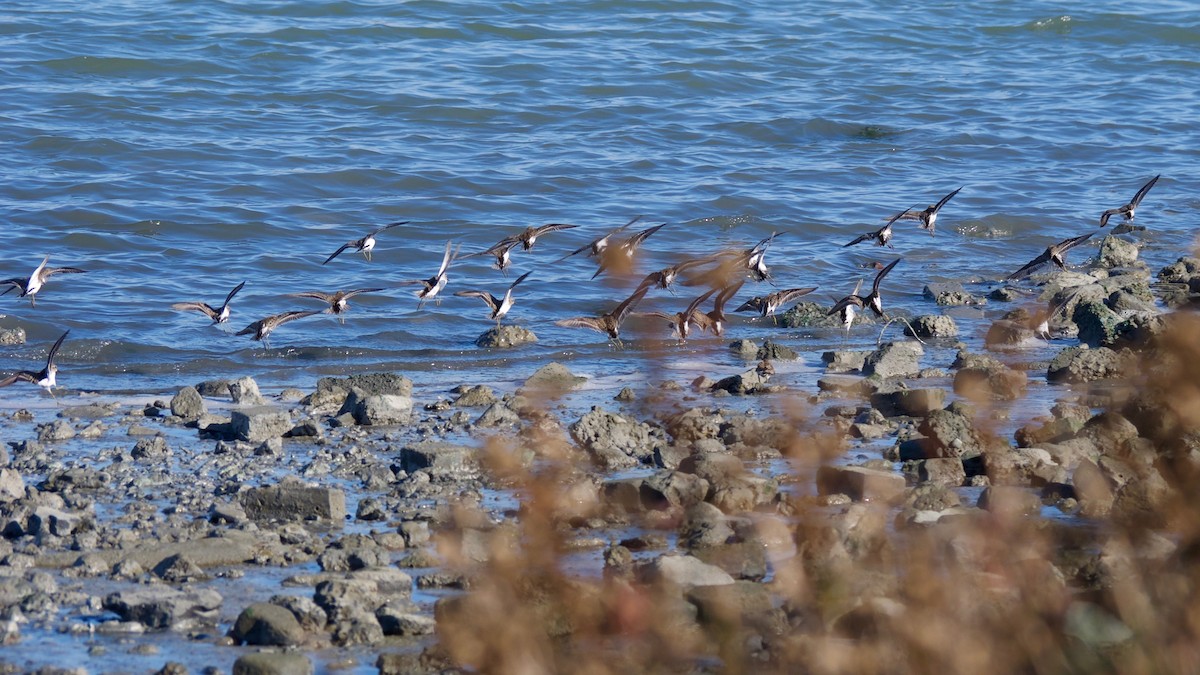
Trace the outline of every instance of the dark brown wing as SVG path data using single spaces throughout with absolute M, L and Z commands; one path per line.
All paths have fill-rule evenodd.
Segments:
M 9 386 L 19 381 L 23 381 L 36 384 L 40 378 L 40 373 L 36 373 L 29 371 L 18 371 L 0 381 L 0 388 Z
M 315 310 L 309 310 L 305 311 L 291 311 L 275 315 L 263 320 L 273 328 L 280 326 L 285 323 L 309 316 L 322 313 Z
M 882 280 L 898 263 L 903 258 L 897 258 L 877 273 L 872 286 L 872 293 L 877 293 Z
M 349 248 L 359 245 L 362 240 L 356 240 L 344 244 L 327 258 L 321 265 L 324 265 L 331 261 Z
M 500 304 L 500 300 L 496 298 L 490 293 L 485 291 L 467 290 L 455 292 L 454 295 L 460 297 L 477 297 L 483 300 L 492 311 L 493 313 L 496 312 Z
M 949 193 L 936 203 L 933 207 L 931 213 L 938 213 L 943 206 L 961 191 L 965 185 Z
M 1157 175 L 1140 188 L 1129 204 L 1133 208 L 1135 209 L 1150 190 L 1154 186 L 1161 176 L 1161 175 Z
M 378 292 L 384 290 L 383 288 L 362 288 L 358 289 L 355 289 L 342 293 L 342 298 L 347 300 L 361 294 L 365 293 Z
M 59 267 L 57 268 L 45 268 L 42 273 L 42 278 L 46 279 L 56 274 L 65 273 L 85 273 L 88 271 L 79 268 L 71 267 Z
M 171 308 L 178 311 L 191 311 L 195 310 L 203 313 L 211 319 L 215 321 L 219 314 L 219 312 L 207 304 L 202 302 L 181 302 L 170 305 Z
M 1086 241 L 1092 237 L 1094 233 L 1087 233 L 1089 234 L 1082 235 L 1068 239 L 1058 243 L 1056 247 L 1061 254 Z
M 764 305 L 764 298 L 757 296 L 750 299 L 733 311 L 737 312 L 752 311 L 757 312 L 761 312 Z
M 547 233 L 552 232 L 575 228 L 578 226 L 572 224 L 556 223 L 551 223 L 545 225 L 539 226 L 533 229 L 534 236 L 540 236 Z
M 47 357 L 47 371 L 53 366 L 54 360 L 65 339 L 69 335 L 70 331 L 69 329 L 59 337 L 50 350 Z
M 369 237 L 373 237 L 389 229 L 399 226 L 404 225 L 409 223 L 411 221 L 397 221 L 385 225 L 379 228 L 370 234 Z
M 635 234 L 624 241 L 621 246 L 629 255 L 638 249 L 645 240 L 666 225 L 666 222 L 643 230 Z
M 858 307 L 860 309 L 864 306 L 862 298 L 854 294 L 852 294 L 843 298 L 835 303 L 832 309 L 827 312 L 827 316 L 836 314 L 851 305 Z
M 622 322 L 629 312 L 643 299 L 647 292 L 647 289 L 639 288 L 633 294 L 623 301 L 613 310 L 611 314 L 618 324 Z
M 288 294 L 289 297 L 299 297 L 317 299 L 327 303 L 332 303 L 336 301 L 337 294 L 312 291 L 313 292 L 304 292 Z
M 607 332 L 601 320 L 594 317 L 576 317 L 574 318 L 563 319 L 553 322 L 557 325 L 563 327 L 582 328 L 586 328 L 602 332 Z
M 1051 260 L 1052 251 L 1048 248 L 1047 250 L 1013 273 L 1006 277 L 1005 281 L 1013 280 L 1023 276 L 1033 269 Z
M 875 231 L 861 235 L 849 243 L 844 245 L 843 247 L 848 247 L 856 245 L 862 242 L 870 240 L 876 238 L 879 231 Z
M 243 281 L 230 292 L 227 296 L 224 302 L 223 306 L 229 304 L 235 295 L 243 289 L 247 282 Z
M 744 279 L 735 283 L 725 286 L 717 296 L 714 302 L 714 310 L 719 314 L 723 313 L 724 307 L 728 301 L 734 297 L 744 284 Z
M 778 302 L 779 305 L 787 304 L 803 296 L 814 292 L 819 287 L 810 287 L 806 288 L 800 288 L 788 289 L 777 292 Z

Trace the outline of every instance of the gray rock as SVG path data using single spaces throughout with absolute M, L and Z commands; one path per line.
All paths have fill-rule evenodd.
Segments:
M 918 426 L 918 432 L 924 436 L 919 442 L 925 458 L 935 458 L 944 457 L 957 458 L 965 455 L 974 455 L 981 451 L 981 443 L 971 420 L 965 416 L 952 410 L 938 410 L 923 418 Z
M 985 337 L 985 344 L 989 347 L 1000 347 L 1020 345 L 1037 339 L 1037 333 L 1024 322 L 1000 319 L 993 322 L 989 327 Z
M 374 373 L 372 374 L 358 374 L 343 378 L 328 377 L 319 379 L 315 391 L 301 402 L 315 409 L 322 410 L 342 407 L 351 391 L 358 390 L 360 398 L 372 395 L 393 395 L 411 398 L 413 390 L 411 379 L 394 373 Z
M 986 398 L 1009 401 L 1018 399 L 1025 394 L 1029 377 L 1022 371 L 1018 371 L 997 362 L 993 364 L 985 364 L 980 367 L 962 367 L 955 373 L 953 386 L 956 393 L 973 399 Z
M 920 371 L 920 357 L 925 353 L 919 342 L 912 341 L 886 343 L 867 357 L 864 363 L 863 371 L 865 375 L 876 375 L 883 378 L 916 376 Z
M 9 468 L 2 468 L 0 471 L 0 503 L 4 503 L 11 502 L 24 497 L 25 493 L 24 481 L 21 475 L 17 470 Z
M 49 535 L 64 537 L 69 536 L 78 529 L 81 521 L 80 515 L 48 506 L 37 506 L 28 517 L 25 529 L 26 533 L 34 536 Z
M 819 468 L 817 475 L 817 487 L 820 495 L 844 494 L 856 501 L 875 501 L 890 503 L 898 500 L 904 495 L 905 483 L 903 476 L 890 471 L 877 470 L 864 467 L 825 465 Z
M 198 564 L 185 554 L 177 554 L 165 558 L 153 567 L 152 572 L 161 579 L 169 583 L 188 583 L 201 580 L 206 580 L 210 577 L 200 568 Z
M 766 385 L 770 374 L 762 372 L 761 368 L 757 367 L 738 374 L 722 378 L 712 385 L 711 391 L 723 391 L 737 395 L 753 394 L 762 390 Z
M 785 328 L 817 327 L 836 328 L 842 328 L 840 317 L 836 315 L 829 315 L 829 308 L 814 302 L 804 301 L 794 306 L 778 317 L 778 325 Z M 874 319 L 869 313 L 856 317 L 856 324 L 867 324 L 874 323 Z
M 486 428 L 492 428 L 504 426 L 515 426 L 520 424 L 520 418 L 517 412 L 503 402 L 497 401 L 485 410 L 475 421 L 475 426 Z
M 292 422 L 289 413 L 274 407 L 262 406 L 235 410 L 231 412 L 231 430 L 237 439 L 252 443 L 259 443 L 268 439 L 280 437 L 292 428 Z
M 477 386 L 463 387 L 453 402 L 453 405 L 459 407 L 479 407 L 484 408 L 493 404 L 498 400 L 491 388 L 485 385 L 475 385 Z
M 606 411 L 595 407 L 568 428 L 572 438 L 591 455 L 596 462 L 608 469 L 624 468 L 651 463 L 656 446 L 666 444 L 661 430 L 639 422 L 631 417 Z
M 165 439 L 161 436 L 154 436 L 145 438 L 139 439 L 131 450 L 131 456 L 135 459 L 161 460 L 172 453 Z
M 181 389 L 172 399 L 170 403 L 170 409 L 172 414 L 189 421 L 197 419 L 207 412 L 205 403 L 197 390 L 193 387 L 188 386 Z
M 940 388 L 928 388 L 924 389 L 905 389 L 889 392 L 877 392 L 871 395 L 871 404 L 886 417 L 903 416 L 922 417 L 934 411 L 942 408 L 945 404 L 945 391 Z
M 920 461 L 918 468 L 918 478 L 923 483 L 932 483 L 954 487 L 962 486 L 966 478 L 964 466 L 960 458 L 945 458 L 933 458 Z
M 474 451 L 467 447 L 439 441 L 422 441 L 403 448 L 400 454 L 400 462 L 403 470 L 409 473 L 423 471 L 436 478 L 457 479 L 474 476 L 479 472 Z
M 275 595 L 270 600 L 271 604 L 277 605 L 290 611 L 304 631 L 322 631 L 327 623 L 327 613 L 309 597 L 288 595 Z
M 1041 510 L 1041 500 L 1035 492 L 1021 487 L 991 485 L 982 492 L 978 501 L 979 508 L 995 513 L 1011 516 L 1035 515 Z
M 972 305 L 979 305 L 986 304 L 987 300 L 981 297 L 975 296 L 967 292 L 959 282 L 948 282 L 946 283 L 934 283 L 926 285 L 923 290 L 923 294 L 927 299 L 934 300 L 937 304 L 945 306 Z
M 867 351 L 857 351 L 839 350 L 823 352 L 822 359 L 829 372 L 838 373 L 856 371 L 861 371 L 864 367 L 867 357 L 873 352 Z
M 1106 347 L 1095 349 L 1088 349 L 1084 347 L 1068 347 L 1055 356 L 1048 367 L 1047 380 L 1051 382 L 1063 382 L 1078 383 L 1119 377 L 1124 371 L 1123 359 L 1118 353 Z
M 758 344 L 752 340 L 746 339 L 739 339 L 732 342 L 727 346 L 730 352 L 748 359 L 755 358 L 759 349 Z
M 556 362 L 552 362 L 534 372 L 524 383 L 523 388 L 546 391 L 560 391 L 572 389 L 588 379 L 573 374 L 564 366 Z
M 255 520 L 329 520 L 337 523 L 343 521 L 347 515 L 345 495 L 342 491 L 334 488 L 312 487 L 292 482 L 285 482 L 275 486 L 250 488 L 239 495 L 239 502 L 249 517 Z
M 148 586 L 123 590 L 109 594 L 103 601 L 104 608 L 114 612 L 125 621 L 136 621 L 150 628 L 168 628 L 182 620 L 196 618 L 208 621 L 215 621 L 222 602 L 220 594 L 210 589 L 192 589 L 180 590 L 166 586 Z
M 244 609 L 238 617 L 230 631 L 229 635 L 239 644 L 270 646 L 285 646 L 298 645 L 304 640 L 305 632 L 293 613 L 284 607 L 268 603 L 255 603 Z
M 74 429 L 67 421 L 59 419 L 45 424 L 39 425 L 37 434 L 39 442 L 48 443 L 72 439 L 76 434 Z
M 412 397 L 394 394 L 368 394 L 364 396 L 362 390 L 354 389 L 347 397 L 343 407 L 343 412 L 351 412 L 358 424 L 372 426 L 391 426 L 408 424 L 412 421 L 414 401 Z
M 9 346 L 25 344 L 26 340 L 26 334 L 23 328 L 18 327 L 9 329 L 0 329 L 0 345 Z
M 1137 260 L 1139 251 L 1136 244 L 1108 235 L 1101 241 L 1097 263 L 1101 268 L 1109 268 L 1126 267 L 1133 264 Z
M 240 656 L 233 664 L 232 675 L 311 675 L 314 671 L 312 663 L 305 654 L 294 652 L 260 652 Z
M 212 380 L 208 380 L 198 383 L 195 387 L 198 393 L 203 397 L 217 398 L 218 397 L 224 397 L 229 395 L 229 380 L 221 379 L 216 379 Z
M 713 586 L 732 584 L 736 581 L 726 572 L 719 567 L 705 563 L 694 556 L 686 555 L 665 555 L 636 566 L 636 574 L 648 583 L 663 582 L 682 587 Z
M 958 336 L 958 328 L 952 317 L 944 315 L 922 315 L 914 318 L 905 327 L 905 334 L 922 338 L 946 338 Z
M 255 380 L 247 376 L 231 382 L 228 385 L 228 391 L 234 403 L 242 405 L 260 406 L 266 403 L 265 399 L 261 395 L 257 384 Z
M 799 358 L 799 354 L 794 350 L 784 345 L 781 345 L 771 340 L 766 340 L 761 348 L 757 349 L 756 356 L 757 360 L 795 360 Z
M 1117 339 L 1117 326 L 1122 322 L 1122 317 L 1101 302 L 1086 302 L 1076 306 L 1072 315 L 1072 319 L 1079 329 L 1079 340 L 1090 347 L 1111 346 Z
M 485 348 L 511 348 L 537 342 L 537 337 L 532 331 L 523 327 L 514 325 L 504 325 L 489 329 L 478 337 L 475 342 L 478 347 Z

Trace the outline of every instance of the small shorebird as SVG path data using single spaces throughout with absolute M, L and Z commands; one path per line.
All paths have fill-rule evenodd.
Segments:
M 666 320 L 673 330 L 673 334 L 682 342 L 687 340 L 689 336 L 691 325 L 699 319 L 703 321 L 707 319 L 704 314 L 698 311 L 698 306 L 714 293 L 717 289 L 710 289 L 693 300 L 684 311 L 673 313 L 658 311 L 648 313 L 648 315 L 658 317 Z
M 632 267 L 634 256 L 637 251 L 645 240 L 667 224 L 663 223 L 638 232 L 623 240 L 615 246 L 606 247 L 599 255 L 600 261 L 598 268 L 591 278 L 595 278 L 605 272 L 627 273 Z
M 901 217 L 901 219 L 912 220 L 918 220 L 922 229 L 929 230 L 931 237 L 934 236 L 937 217 L 942 207 L 963 189 L 964 186 L 949 193 L 936 203 L 929 206 L 921 211 L 908 210 Z
M 531 272 L 527 272 L 515 280 L 508 288 L 502 298 L 498 298 L 489 292 L 469 290 L 456 292 L 454 296 L 465 297 L 479 297 L 491 310 L 490 318 L 496 321 L 497 329 L 500 325 L 502 320 L 507 314 L 515 302 L 513 295 L 514 288 L 527 278 Z
M 437 274 L 429 279 L 421 280 L 414 280 L 399 282 L 403 285 L 423 285 L 422 289 L 416 292 L 420 309 L 428 299 L 434 299 L 436 304 L 440 304 L 441 299 L 439 293 L 446 286 L 448 279 L 447 272 L 449 265 L 457 256 L 457 248 L 452 253 L 452 241 L 447 241 L 442 262 Z
M 1160 174 L 1151 179 L 1139 189 L 1130 202 L 1120 207 L 1104 211 L 1100 217 L 1100 227 L 1106 227 L 1111 216 L 1118 215 L 1123 216 L 1123 222 L 1131 222 L 1134 218 L 1136 209 L 1142 200 L 1150 190 L 1154 186 L 1161 176 Z
M 219 309 L 213 307 L 204 302 L 196 301 L 175 303 L 170 306 L 172 309 L 180 311 L 190 311 L 194 310 L 199 311 L 209 317 L 212 321 L 212 325 L 226 323 L 230 316 L 230 303 L 234 296 L 245 286 L 246 282 L 244 281 L 232 290 L 227 296 L 224 302 Z
M 1088 240 L 1095 233 L 1088 234 L 1070 238 L 1047 247 L 1044 252 L 1015 272 L 1006 277 L 1005 281 L 1010 281 L 1025 275 L 1035 268 L 1050 261 L 1062 269 L 1066 269 L 1064 254 L 1072 248 Z
M 842 247 L 848 247 L 853 246 L 864 241 L 874 240 L 878 246 L 888 246 L 890 249 L 895 247 L 890 243 L 893 236 L 892 228 L 895 222 L 911 211 L 911 207 L 891 217 L 883 227 L 875 231 L 861 235 Z
M 462 256 L 463 259 L 486 255 L 492 255 L 496 257 L 496 261 L 493 266 L 507 275 L 507 270 L 511 265 L 511 252 L 521 241 L 515 237 L 507 237 L 486 250 L 473 253 Z
M 62 334 L 50 349 L 47 357 L 46 366 L 40 371 L 18 371 L 0 381 L 0 387 L 6 387 L 20 381 L 32 383 L 44 388 L 53 396 L 52 388 L 56 386 L 56 376 L 58 369 L 54 362 L 57 353 L 70 331 L 68 330 Z
M 745 284 L 744 280 L 740 280 L 721 289 L 714 301 L 714 310 L 692 317 L 701 330 L 710 330 L 717 338 L 723 335 L 727 319 L 724 309 L 727 303 L 741 288 Z
M 555 321 L 556 326 L 586 328 L 605 333 L 619 346 L 624 346 L 619 336 L 619 329 L 621 324 L 636 304 L 642 300 L 647 292 L 648 288 L 639 288 L 631 295 L 610 312 L 597 317 L 581 317 L 564 319 Z
M 839 300 L 834 297 L 835 303 L 832 309 L 827 312 L 827 316 L 835 314 L 839 314 L 840 319 L 848 334 L 858 314 L 865 308 L 865 300 L 862 296 L 858 295 L 862 284 L 862 279 L 860 278 L 851 294 L 844 297 Z
M 72 267 L 62 267 L 56 268 L 46 267 L 50 256 L 48 254 L 28 279 L 12 278 L 0 281 L 0 285 L 6 285 L 10 286 L 1 295 L 6 294 L 15 288 L 20 291 L 19 297 L 30 297 L 31 307 L 36 307 L 36 295 L 46 283 L 51 276 L 62 273 L 86 273 L 86 270 Z
M 559 259 L 559 262 L 577 254 L 588 251 L 588 257 L 600 256 L 609 247 L 609 239 L 613 236 L 622 232 L 643 218 L 643 215 L 638 215 L 620 227 L 615 229 L 585 245 L 576 249 Z
M 551 223 L 540 226 L 532 226 L 528 227 L 514 238 L 522 244 L 523 250 L 528 251 L 532 249 L 538 237 L 548 233 L 577 227 L 576 225 L 559 223 Z
M 300 297 L 317 299 L 329 304 L 329 308 L 324 312 L 336 315 L 341 323 L 346 323 L 343 315 L 348 309 L 348 300 L 358 295 L 364 293 L 378 292 L 384 290 L 383 288 L 364 288 L 347 291 L 339 291 L 332 293 L 328 293 L 313 291 L 288 294 L 292 297 Z
M 816 286 L 806 288 L 796 288 L 777 291 L 764 296 L 755 297 L 744 303 L 734 311 L 738 312 L 749 311 L 757 311 L 762 317 L 774 316 L 777 310 L 784 305 L 788 304 L 795 300 L 816 290 Z
M 344 244 L 326 259 L 322 264 L 326 264 L 331 261 L 343 252 L 349 248 L 353 248 L 357 251 L 362 252 L 369 263 L 372 258 L 371 253 L 376 244 L 375 237 L 384 231 L 398 226 L 407 224 L 411 221 L 400 221 L 387 224 L 382 227 L 359 239 L 348 242 Z
M 240 331 L 235 335 L 252 335 L 252 339 L 256 341 L 262 341 L 266 347 L 270 348 L 268 337 L 274 329 L 285 323 L 298 319 L 322 313 L 318 310 L 309 310 L 305 311 L 290 311 L 270 316 L 252 323 Z
M 770 236 L 762 240 L 753 247 L 742 254 L 738 259 L 742 261 L 750 276 L 755 281 L 765 281 L 771 279 L 769 270 L 765 263 L 765 256 L 767 249 L 779 232 L 773 232 Z
M 639 283 L 639 287 L 657 287 L 664 290 L 671 290 L 674 283 L 679 275 L 694 267 L 710 263 L 717 259 L 717 256 L 710 255 L 701 257 L 687 259 L 658 271 L 650 273 Z
M 885 314 L 883 310 L 881 296 L 879 290 L 881 282 L 894 267 L 899 263 L 902 258 L 898 258 L 882 268 L 877 274 L 873 282 L 870 294 L 861 298 L 865 306 L 873 312 L 877 317 L 884 318 Z

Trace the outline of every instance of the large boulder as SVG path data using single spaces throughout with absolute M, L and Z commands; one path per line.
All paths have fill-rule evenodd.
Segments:
M 249 517 L 255 520 L 325 520 L 337 523 L 343 521 L 347 514 L 345 495 L 341 490 L 334 488 L 307 486 L 297 482 L 288 481 L 275 486 L 250 488 L 239 495 L 239 502 Z

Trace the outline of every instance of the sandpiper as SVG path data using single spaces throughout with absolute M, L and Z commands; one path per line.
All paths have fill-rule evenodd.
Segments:
M 41 371 L 18 371 L 0 381 L 0 387 L 6 387 L 16 382 L 21 381 L 32 383 L 44 388 L 53 396 L 52 388 L 56 386 L 56 376 L 58 369 L 54 362 L 57 353 L 70 331 L 68 330 L 62 334 L 50 349 L 47 358 L 46 365 Z
M 523 250 L 528 251 L 532 249 L 538 237 L 548 233 L 577 227 L 576 225 L 559 223 L 552 223 L 540 226 L 530 226 L 514 237 L 522 244 Z
M 0 285 L 6 285 L 10 286 L 1 295 L 6 294 L 15 288 L 20 291 L 19 297 L 30 297 L 31 307 L 36 307 L 36 295 L 52 275 L 63 273 L 86 273 L 86 270 L 73 267 L 62 267 L 56 268 L 46 267 L 50 256 L 48 254 L 28 279 L 13 278 L 0 281 Z
M 671 290 L 674 283 L 679 275 L 694 267 L 710 263 L 716 260 L 716 256 L 710 255 L 701 257 L 690 258 L 660 270 L 650 273 L 639 283 L 639 287 L 657 287 L 664 290 Z
M 607 247 L 599 255 L 600 261 L 597 271 L 592 275 L 593 279 L 605 272 L 610 272 L 614 271 L 621 274 L 627 273 L 632 267 L 633 259 L 636 252 L 645 240 L 667 224 L 663 223 L 658 225 L 648 228 L 626 238 L 614 247 Z
M 911 208 L 900 212 L 890 218 L 884 226 L 878 230 L 861 235 L 842 247 L 848 247 L 853 246 L 864 241 L 874 240 L 878 246 L 888 246 L 890 249 L 895 247 L 890 243 L 893 236 L 892 228 L 895 222 L 911 211 Z
M 585 245 L 576 249 L 559 259 L 559 262 L 577 254 L 588 251 L 588 256 L 591 257 L 602 255 L 609 245 L 609 241 L 611 237 L 625 230 L 642 219 L 644 215 L 638 215 L 620 227 L 615 229 Z
M 745 284 L 744 280 L 740 280 L 721 289 L 714 301 L 714 309 L 701 315 L 704 318 L 694 317 L 692 318 L 702 330 L 710 330 L 717 338 L 723 335 L 727 319 L 724 309 L 727 303 L 741 288 Z
M 370 262 L 372 258 L 371 253 L 376 244 L 376 236 L 384 231 L 397 226 L 408 224 L 409 221 L 400 221 L 388 224 L 359 239 L 348 242 L 343 245 L 327 258 L 322 264 L 326 264 L 335 258 L 347 249 L 352 248 L 363 253 L 367 261 Z
M 796 288 L 783 290 L 771 293 L 765 296 L 754 297 L 737 308 L 735 312 L 752 311 L 758 311 L 763 317 L 774 316 L 779 308 L 803 296 L 816 291 L 818 287 L 810 287 L 806 288 Z
M 1106 227 L 1111 216 L 1118 215 L 1123 216 L 1123 222 L 1131 222 L 1134 218 L 1136 209 L 1142 200 L 1150 190 L 1154 186 L 1161 176 L 1160 174 L 1151 179 L 1139 189 L 1130 202 L 1120 207 L 1104 211 L 1101 216 L 1099 227 Z
M 531 272 L 527 272 L 515 280 L 508 288 L 502 298 L 498 298 L 488 292 L 471 290 L 455 292 L 454 296 L 467 297 L 479 297 L 491 310 L 490 318 L 495 321 L 498 329 L 502 321 L 515 302 L 513 295 L 514 288 L 527 278 Z
M 1033 269 L 1047 262 L 1051 262 L 1062 269 L 1066 269 L 1064 255 L 1070 249 L 1088 240 L 1095 233 L 1088 234 L 1070 238 L 1047 247 L 1044 252 L 1015 272 L 1006 277 L 1006 282 L 1022 277 Z
M 848 295 L 840 299 L 834 298 L 835 304 L 827 315 L 839 314 L 841 321 L 848 334 L 858 314 L 863 310 L 866 303 L 864 298 L 859 295 L 862 283 L 862 279 L 860 277 L 853 291 Z
M 230 315 L 230 303 L 234 296 L 245 286 L 246 282 L 244 280 L 232 290 L 227 296 L 223 304 L 219 308 L 214 308 L 206 303 L 197 301 L 175 303 L 170 306 L 172 309 L 180 311 L 190 311 L 194 310 L 199 311 L 209 317 L 214 325 L 228 322 Z
M 313 291 L 288 294 L 292 297 L 300 297 L 317 299 L 329 304 L 329 308 L 324 312 L 336 315 L 341 323 L 346 323 L 343 315 L 348 309 L 348 300 L 358 295 L 364 293 L 378 292 L 384 290 L 383 288 L 363 288 L 346 291 L 339 291 L 332 293 L 328 293 Z
M 558 320 L 554 324 L 564 327 L 572 327 L 587 328 L 604 333 L 619 346 L 623 345 L 619 335 L 619 329 L 621 324 L 637 303 L 643 299 L 647 292 L 648 288 L 639 288 L 631 295 L 610 312 L 598 317 L 581 317 Z
M 418 290 L 415 294 L 419 301 L 419 308 L 430 299 L 434 299 L 436 304 L 440 304 L 441 299 L 439 293 L 445 286 L 448 280 L 447 271 L 449 265 L 457 255 L 457 248 L 452 253 L 452 242 L 447 241 L 442 262 L 436 275 L 426 280 L 414 280 L 399 282 L 403 285 L 422 285 L 422 289 Z
M 270 348 L 268 337 L 274 329 L 285 323 L 298 319 L 322 313 L 318 310 L 308 310 L 306 311 L 291 311 L 269 316 L 263 319 L 253 322 L 240 331 L 235 335 L 252 335 L 252 339 L 256 341 L 262 341 L 266 347 Z
M 949 193 L 936 203 L 929 206 L 921 211 L 908 210 L 900 217 L 903 219 L 919 220 L 921 228 L 929 231 L 931 236 L 934 236 L 937 217 L 942 207 L 963 189 L 964 186 Z
M 462 256 L 463 259 L 486 255 L 492 255 L 497 259 L 493 266 L 507 275 L 507 270 L 511 265 L 511 251 L 522 241 L 515 237 L 507 237 L 486 250 L 468 254 Z
M 696 318 L 705 317 L 701 320 L 708 318 L 696 308 L 715 292 L 717 289 L 710 289 L 694 299 L 685 310 L 674 314 L 662 311 L 649 312 L 649 315 L 658 317 L 666 320 L 673 330 L 673 334 L 681 341 L 686 341 L 689 337 L 691 325 L 696 322 Z
M 770 279 L 770 273 L 768 268 L 765 263 L 765 256 L 767 249 L 779 232 L 773 232 L 770 236 L 762 240 L 752 248 L 748 250 L 739 257 L 743 262 L 751 278 L 755 281 L 764 281 Z

